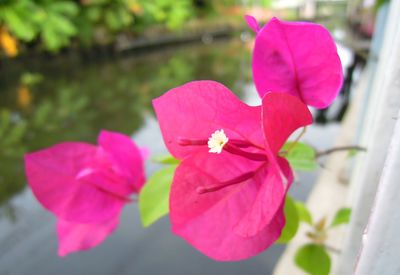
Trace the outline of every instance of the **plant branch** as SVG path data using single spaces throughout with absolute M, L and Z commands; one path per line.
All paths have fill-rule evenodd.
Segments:
M 357 151 L 364 151 L 364 153 L 367 149 L 364 147 L 358 146 L 354 145 L 356 146 L 344 146 L 336 147 L 326 150 L 317 152 L 315 156 L 317 158 L 337 152 L 342 151 L 356 150 Z
M 340 254 L 341 252 L 341 250 L 326 244 L 324 244 L 324 246 L 327 250 L 332 252 L 336 254 Z

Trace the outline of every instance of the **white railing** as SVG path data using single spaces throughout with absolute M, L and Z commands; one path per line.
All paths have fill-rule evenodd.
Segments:
M 393 275 L 398 274 L 394 270 L 400 271 L 400 262 L 398 258 L 400 254 L 400 239 L 398 235 L 400 231 L 400 166 L 399 162 L 400 154 L 399 144 L 400 136 L 400 130 L 394 131 L 400 108 L 400 1 L 392 0 L 386 16 L 386 21 L 381 49 L 379 53 L 375 73 L 371 75 L 371 90 L 361 135 L 361 145 L 367 147 L 368 152 L 357 160 L 356 168 L 351 185 L 353 195 L 350 199 L 353 206 L 353 213 L 348 236 L 344 249 L 338 274 L 342 275 L 353 274 L 357 257 L 359 259 L 354 274 L 361 275 Z M 368 230 L 363 234 L 367 224 L 370 219 Z M 375 206 L 371 215 L 371 209 L 375 199 Z M 385 165 L 385 173 L 381 173 Z M 388 146 L 392 141 L 392 147 Z M 365 249 L 360 250 L 362 245 Z

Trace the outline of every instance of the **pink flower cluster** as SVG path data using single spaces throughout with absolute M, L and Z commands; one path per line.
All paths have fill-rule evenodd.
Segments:
M 269 93 L 264 96 L 262 106 L 251 107 L 243 103 L 228 89 L 221 84 L 211 81 L 196 81 L 173 89 L 153 102 L 165 142 L 171 154 L 182 161 L 175 173 L 170 196 L 170 217 L 173 231 L 209 257 L 219 260 L 239 260 L 255 255 L 270 246 L 280 235 L 285 222 L 283 211 L 284 198 L 293 178 L 291 170 L 286 160 L 278 156 L 279 150 L 291 133 L 299 127 L 306 126 L 312 122 L 312 117 L 307 107 L 296 97 L 280 93 Z M 209 136 L 218 129 L 223 129 L 228 140 L 220 154 L 210 153 L 207 146 Z
M 28 181 L 31 188 L 38 201 L 58 218 L 57 225 L 57 231 L 59 238 L 59 255 L 63 256 L 71 252 L 88 249 L 97 245 L 116 229 L 123 206 L 130 201 L 129 195 L 139 192 L 145 181 L 142 152 L 129 137 L 118 133 L 102 131 L 98 138 L 98 146 L 80 142 L 65 142 L 37 152 L 30 153 L 25 156 L 25 168 Z
M 254 17 L 246 17 L 249 26 L 257 33 L 252 62 L 254 82 L 262 100 L 262 106 L 251 107 L 243 103 L 228 89 L 221 84 L 211 81 L 195 81 L 173 89 L 153 101 L 154 106 L 166 146 L 173 156 L 182 161 L 175 173 L 170 196 L 170 217 L 173 231 L 203 253 L 216 260 L 227 261 L 241 260 L 255 255 L 263 251 L 278 239 L 285 224 L 283 209 L 286 194 L 293 180 L 292 171 L 287 161 L 279 155 L 279 151 L 289 136 L 297 129 L 312 123 L 312 117 L 306 105 L 322 108 L 329 105 L 338 94 L 343 78 L 341 65 L 334 42 L 328 31 L 319 25 L 310 23 L 286 23 L 274 18 L 261 29 Z
M 327 30 L 318 24 L 296 22 L 288 23 L 274 18 L 261 29 L 254 17 L 246 16 L 246 22 L 256 33 L 252 65 L 255 85 L 262 100 L 262 106 L 251 107 L 241 102 L 228 88 L 214 81 L 194 81 L 173 89 L 153 101 L 165 144 L 172 155 L 182 161 L 175 172 L 170 195 L 170 217 L 173 232 L 181 237 L 206 255 L 216 260 L 227 261 L 241 260 L 258 254 L 274 243 L 279 237 L 285 224 L 283 209 L 286 194 L 293 180 L 292 171 L 287 161 L 280 155 L 280 149 L 291 134 L 297 129 L 312 123 L 312 116 L 306 105 L 323 108 L 329 105 L 338 94 L 343 78 L 341 65 L 334 42 Z M 28 182 L 39 202 L 58 217 L 59 254 L 63 256 L 70 252 L 91 248 L 102 242 L 117 226 L 120 212 L 132 193 L 138 193 L 145 182 L 142 153 L 130 138 L 121 134 L 104 131 L 99 136 L 98 146 L 77 142 L 66 142 L 38 152 L 27 154 L 25 160 Z

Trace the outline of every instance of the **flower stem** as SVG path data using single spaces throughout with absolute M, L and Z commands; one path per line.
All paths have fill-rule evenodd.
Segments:
M 293 142 L 291 142 L 289 147 L 285 152 L 285 154 L 288 154 L 295 146 L 306 132 L 307 128 L 307 125 L 305 128 L 304 126 L 301 132 Z
M 326 150 L 318 152 L 317 152 L 315 157 L 318 158 L 323 156 L 328 155 L 335 152 L 344 151 L 354 150 L 358 151 L 362 151 L 364 152 L 368 150 L 364 147 L 359 146 L 355 145 L 356 146 L 349 145 L 351 146 L 342 146 L 336 147 Z

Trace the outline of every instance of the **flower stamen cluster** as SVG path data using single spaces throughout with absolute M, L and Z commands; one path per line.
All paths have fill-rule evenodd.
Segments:
M 209 150 L 210 153 L 216 153 L 220 154 L 222 151 L 224 147 L 228 142 L 229 140 L 227 136 L 225 134 L 223 129 L 219 130 L 216 130 L 211 136 L 208 140 L 208 143 L 207 143 Z

